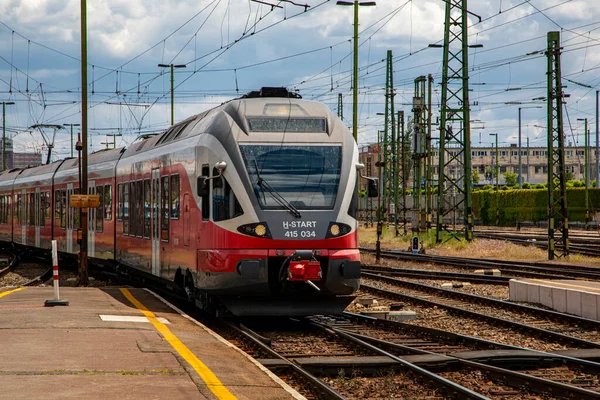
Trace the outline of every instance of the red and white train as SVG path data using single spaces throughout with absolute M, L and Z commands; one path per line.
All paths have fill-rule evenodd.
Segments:
M 282 88 L 264 88 L 180 122 L 161 134 L 135 143 L 127 148 L 104 150 L 89 155 L 89 193 L 100 195 L 100 207 L 89 211 L 89 256 L 92 261 L 133 269 L 138 273 L 170 281 L 184 289 L 202 308 L 216 299 L 236 315 L 300 315 L 341 312 L 352 299 L 351 294 L 359 288 L 360 263 L 357 245 L 357 184 L 360 168 L 357 146 L 345 125 L 324 104 L 304 100 Z M 79 212 L 69 206 L 70 195 L 78 193 L 78 160 L 70 158 L 38 167 L 4 172 L 0 176 L 0 240 L 13 243 L 25 250 L 49 251 L 52 239 L 57 239 L 61 256 L 75 255 L 79 250 L 77 231 L 80 225 Z

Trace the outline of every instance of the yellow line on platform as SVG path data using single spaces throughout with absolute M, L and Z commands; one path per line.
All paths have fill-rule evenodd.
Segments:
M 195 354 L 185 346 L 177 336 L 173 334 L 167 326 L 159 321 L 156 316 L 134 297 L 128 289 L 120 288 L 121 291 L 127 299 L 147 317 L 149 321 L 172 346 L 179 354 L 183 358 L 191 365 L 215 396 L 219 399 L 232 400 L 236 398 L 221 382 L 216 376 L 201 360 L 197 358 Z
M 23 288 L 16 288 L 18 289 L 10 290 L 5 292 L 1 292 L 0 294 L 0 298 L 1 298 L 15 292 L 20 291 L 25 289 Z

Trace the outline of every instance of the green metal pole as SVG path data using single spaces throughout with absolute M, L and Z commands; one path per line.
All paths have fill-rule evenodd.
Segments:
M 406 235 L 407 233 L 407 229 L 406 225 L 407 221 L 406 210 L 406 186 L 407 182 L 406 165 L 406 146 L 404 124 L 404 111 L 398 111 L 398 117 L 401 139 L 401 153 L 402 175 L 402 201 L 403 223 L 403 234 Z
M 495 170 L 496 180 L 496 226 L 500 225 L 499 224 L 499 161 L 498 140 L 498 134 L 495 134 L 495 138 L 496 160 Z
M 425 155 L 426 159 L 425 175 L 426 193 L 426 231 L 428 232 L 431 224 L 432 206 L 432 166 L 431 144 L 432 128 L 432 92 L 433 78 L 430 73 L 428 76 L 428 92 L 427 115 L 427 131 Z
M 354 0 L 354 46 L 353 79 L 353 135 L 356 143 L 357 142 L 358 128 L 358 16 L 359 4 L 358 0 Z
M 589 119 L 585 118 L 585 146 L 584 157 L 585 171 L 584 169 L 585 175 L 585 210 L 586 208 L 585 217 L 585 226 L 587 231 L 589 223 L 590 210 L 589 209 L 589 189 L 590 185 L 589 172 L 589 139 L 588 124 L 588 120 Z

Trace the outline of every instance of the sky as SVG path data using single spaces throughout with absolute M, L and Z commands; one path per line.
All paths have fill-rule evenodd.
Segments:
M 170 125 L 170 72 L 157 64 L 186 65 L 174 71 L 176 122 L 263 86 L 285 86 L 307 98 L 324 102 L 337 114 L 339 92 L 343 97 L 343 117 L 348 126 L 352 119 L 352 91 L 351 87 L 353 8 L 337 6 L 335 1 L 309 0 L 290 2 L 264 0 L 276 7 L 245 0 L 87 0 L 88 43 L 88 113 L 91 150 L 99 150 L 114 139 L 105 135 L 117 133 L 116 146 L 127 146 L 143 134 L 161 132 Z M 547 31 L 560 31 L 562 48 L 562 75 L 565 88 L 564 128 L 567 144 L 584 144 L 584 122 L 577 119 L 587 118 L 592 137 L 591 144 L 595 146 L 596 120 L 596 91 L 600 89 L 600 2 L 596 0 L 469 0 L 469 45 L 480 44 L 484 47 L 471 49 L 468 56 L 473 146 L 490 146 L 497 132 L 501 146 L 518 142 L 518 107 L 522 108 L 522 139 L 529 137 L 531 146 L 546 145 L 546 104 L 535 98 L 546 97 Z M 81 8 L 78 0 L 0 0 L 0 101 L 16 103 L 5 107 L 7 135 L 13 138 L 16 151 L 46 151 L 41 132 L 32 125 L 81 123 Z M 383 129 L 384 96 L 386 51 L 392 50 L 396 110 L 402 110 L 410 117 L 415 78 L 430 74 L 434 77 L 433 120 L 438 117 L 441 92 L 442 48 L 428 48 L 429 44 L 443 42 L 445 0 L 378 0 L 375 7 L 359 7 L 359 144 L 373 143 L 377 138 L 377 131 Z M 59 129 L 55 132 L 53 160 L 70 155 L 70 131 Z M 54 129 L 45 129 L 46 140 L 51 141 Z

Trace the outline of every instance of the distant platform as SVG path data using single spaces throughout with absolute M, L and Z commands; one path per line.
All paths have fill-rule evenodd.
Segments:
M 10 399 L 262 399 L 302 399 L 303 397 L 250 357 L 203 325 L 193 320 L 159 297 L 144 289 L 104 288 L 61 288 L 61 298 L 69 301 L 70 306 L 44 307 L 45 300 L 53 298 L 52 287 L 0 290 L 0 343 L 2 350 L 0 361 L 0 397 Z
M 541 304 L 560 312 L 564 312 L 575 315 L 594 320 L 600 320 L 600 282 L 594 282 L 578 280 L 551 280 L 518 278 L 509 280 L 509 286 L 510 300 L 515 301 L 535 303 Z

